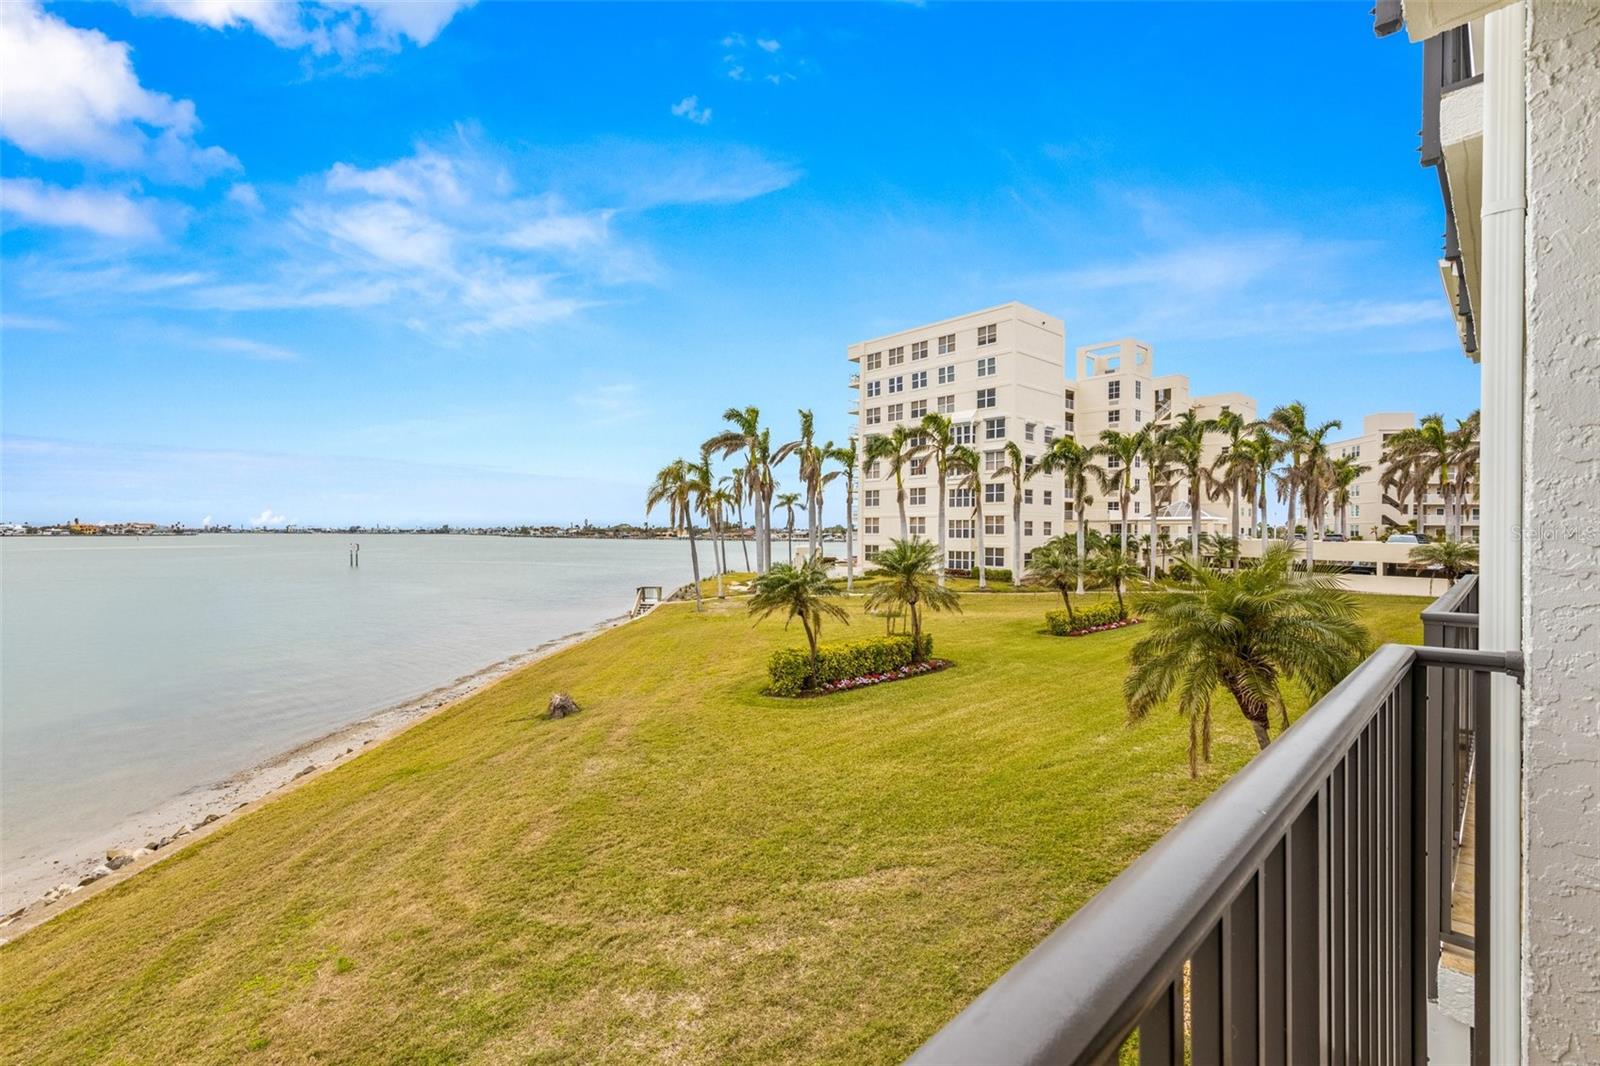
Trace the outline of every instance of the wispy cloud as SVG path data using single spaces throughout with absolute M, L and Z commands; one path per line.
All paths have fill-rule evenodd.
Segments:
M 369 51 L 397 51 L 406 40 L 421 48 L 432 42 L 461 9 L 472 6 L 472 0 L 270 0 L 133 0 L 131 7 L 139 14 L 171 17 L 218 30 L 247 29 L 257 33 L 283 48 L 304 49 L 317 56 L 336 56 L 347 59 Z
M 700 125 L 706 125 L 711 121 L 713 113 L 709 106 L 700 107 L 698 95 L 689 95 L 671 107 L 672 114 L 684 118 L 693 123 Z
M 0 66 L 6 71 L 5 106 L 0 112 L 0 134 L 23 151 L 43 159 L 85 161 L 188 185 L 239 167 L 236 159 L 222 148 L 198 144 L 199 123 L 194 103 L 144 88 L 134 70 L 128 45 L 111 39 L 99 31 L 76 28 L 31 0 L 14 0 L 0 5 Z
M 0 330 L 9 330 L 51 332 L 64 332 L 69 328 L 66 323 L 58 319 L 46 317 L 8 313 L 0 313 Z
M 246 338 L 225 336 L 210 339 L 209 346 L 226 353 L 235 354 L 257 360 L 277 362 L 298 360 L 300 357 L 298 353 L 283 347 Z
M 723 51 L 722 62 L 725 75 L 732 80 L 740 82 L 764 82 L 775 86 L 796 79 L 794 68 L 804 66 L 804 61 L 784 53 L 781 41 L 775 36 L 758 35 L 751 39 L 741 32 L 734 31 L 724 36 L 719 43 Z
M 0 178 L 0 209 L 17 224 L 84 230 L 101 236 L 122 239 L 146 240 L 158 237 L 162 229 L 158 216 L 162 213 L 155 203 L 123 190 L 86 187 L 67 188 L 48 184 L 33 178 Z M 167 211 L 169 217 L 177 216 L 179 209 Z

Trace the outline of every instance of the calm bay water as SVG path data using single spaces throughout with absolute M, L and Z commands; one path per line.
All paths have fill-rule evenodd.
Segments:
M 688 547 L 680 542 L 557 540 L 479 536 L 202 535 L 170 538 L 3 538 L 0 546 L 0 870 L 108 831 L 133 815 L 460 677 L 629 610 L 637 584 L 675 586 L 689 579 Z M 346 564 L 350 541 L 361 541 L 360 569 Z

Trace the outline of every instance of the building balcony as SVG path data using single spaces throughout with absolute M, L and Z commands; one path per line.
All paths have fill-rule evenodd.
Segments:
M 860 374 L 852 374 L 848 380 L 848 387 L 852 390 L 859 390 L 861 383 L 861 378 Z
M 1423 613 L 1425 646 L 1385 645 L 919 1050 L 911 1063 L 1100 1063 L 1117 1061 L 1136 1034 L 1140 1063 L 1428 1062 L 1460 1061 L 1464 1047 L 1488 1048 L 1486 966 L 1475 966 L 1473 928 L 1487 919 L 1487 898 L 1472 888 L 1486 883 L 1487 748 L 1475 744 L 1478 709 L 1486 707 L 1489 673 L 1522 674 L 1519 653 L 1477 651 L 1476 583 L 1461 581 Z M 1440 1018 L 1440 985 L 1470 984 L 1477 1033 L 1454 1033 Z

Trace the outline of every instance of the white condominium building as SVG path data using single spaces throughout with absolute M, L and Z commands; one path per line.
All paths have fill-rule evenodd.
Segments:
M 1238 413 L 1247 423 L 1256 419 L 1256 402 L 1240 392 L 1193 396 L 1187 375 L 1154 375 L 1152 346 L 1129 338 L 1077 348 L 1077 378 L 1066 388 L 1065 411 L 1067 430 L 1085 446 L 1099 445 L 1102 431 L 1113 430 L 1132 435 L 1150 425 L 1165 426 L 1187 410 L 1201 418 L 1213 419 L 1226 412 Z M 1150 523 L 1150 495 L 1141 462 L 1137 461 L 1129 516 L 1121 515 L 1118 493 L 1095 490 L 1085 516 L 1091 529 L 1121 535 L 1125 518 L 1133 536 L 1147 535 Z M 1187 481 L 1179 478 L 1156 511 L 1157 533 L 1177 542 L 1191 534 Z M 1202 533 L 1227 534 L 1232 525 L 1227 499 L 1211 500 L 1202 494 L 1201 527 Z M 1207 435 L 1205 460 L 1209 464 L 1219 455 L 1225 443 L 1221 435 Z M 1242 523 L 1248 523 L 1248 503 L 1241 501 Z M 1101 464 L 1115 469 L 1115 457 L 1101 457 Z
M 1063 429 L 1061 420 L 1065 341 L 1062 320 L 1014 302 L 849 345 L 846 355 L 859 369 L 851 384 L 858 396 L 858 434 L 863 452 L 870 437 L 891 434 L 897 425 L 915 429 L 927 413 L 941 413 L 953 421 L 958 442 L 968 444 L 984 458 L 982 529 L 976 516 L 974 494 L 950 483 L 946 490 L 946 566 L 957 571 L 976 569 L 980 554 L 986 567 L 1014 569 L 1032 549 L 1065 532 L 1060 475 L 1037 474 L 1025 483 L 1020 515 L 1022 560 L 1014 559 L 1012 479 L 1004 474 L 1006 443 L 1015 443 L 1029 462 L 1037 459 Z M 921 457 L 905 469 L 907 529 L 902 532 L 893 473 L 884 462 L 863 461 L 860 482 L 860 561 L 869 561 L 893 539 L 908 535 L 938 541 L 938 491 L 935 465 Z
M 1375 540 L 1390 532 L 1405 528 L 1416 520 L 1416 499 L 1394 488 L 1384 489 L 1382 482 L 1387 469 L 1383 456 L 1389 440 L 1396 433 L 1418 427 L 1416 415 L 1410 412 L 1382 412 L 1363 417 L 1361 435 L 1330 443 L 1327 452 L 1334 459 L 1349 456 L 1367 468 L 1352 485 L 1347 518 L 1349 535 Z M 1445 506 L 1442 494 L 1435 487 L 1425 498 L 1420 532 L 1428 538 L 1443 533 L 1446 527 Z M 1475 489 L 1460 518 L 1461 538 L 1467 540 L 1478 540 L 1480 506 Z M 1324 515 L 1324 529 L 1338 532 L 1340 515 L 1330 497 Z

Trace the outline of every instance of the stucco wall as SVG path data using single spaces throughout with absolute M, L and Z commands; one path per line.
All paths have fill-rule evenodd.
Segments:
M 1526 1060 L 1531 1063 L 1600 1063 L 1600 4 L 1570 0 L 1534 0 L 1529 5 L 1528 69 L 1527 300 L 1525 433 L 1524 634 L 1528 678 L 1524 703 L 1525 903 L 1523 982 L 1526 998 Z

